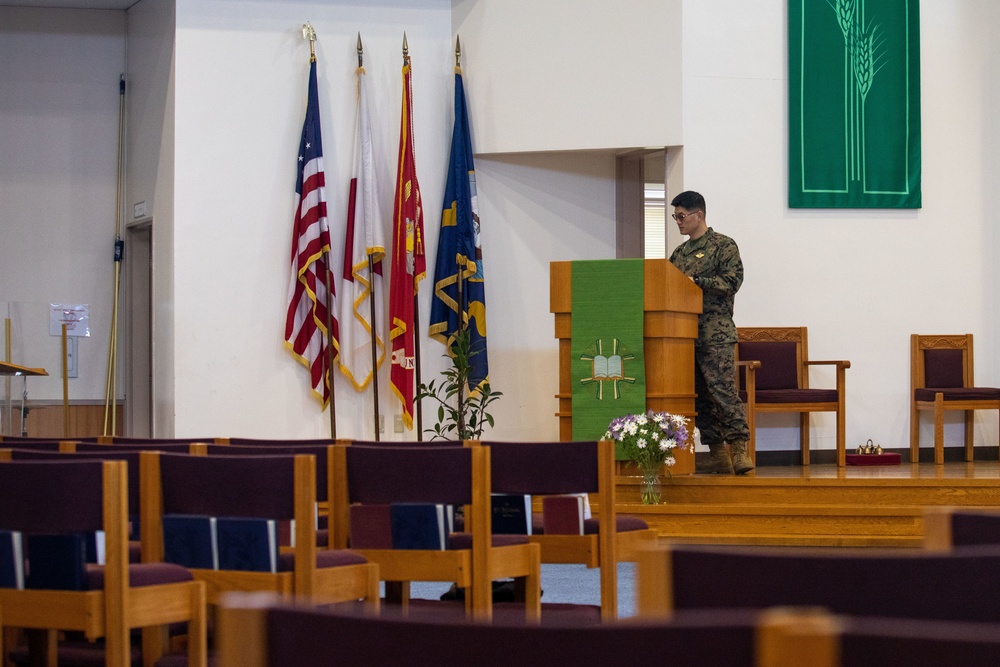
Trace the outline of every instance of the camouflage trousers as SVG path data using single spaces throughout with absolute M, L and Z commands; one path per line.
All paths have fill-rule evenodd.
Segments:
M 699 429 L 702 444 L 708 445 L 746 441 L 750 438 L 743 404 L 737 392 L 734 354 L 735 346 L 731 344 L 696 346 L 695 351 L 695 407 L 697 411 L 696 425 Z

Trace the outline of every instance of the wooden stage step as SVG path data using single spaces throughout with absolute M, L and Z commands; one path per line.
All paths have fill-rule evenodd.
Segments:
M 691 543 L 802 546 L 840 546 L 919 547 L 923 537 L 923 511 L 926 506 L 939 505 L 1000 508 L 1000 465 L 996 462 L 962 463 L 851 467 L 839 469 L 833 465 L 762 468 L 744 477 L 705 475 L 664 477 L 661 505 L 650 506 L 638 503 L 638 477 L 618 477 L 618 512 L 640 516 L 665 539 Z

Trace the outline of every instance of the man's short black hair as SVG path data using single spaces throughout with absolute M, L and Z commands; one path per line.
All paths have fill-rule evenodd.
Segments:
M 706 206 L 704 197 L 700 193 L 693 191 L 684 191 L 675 196 L 670 203 L 671 206 L 684 208 L 690 211 L 697 210 L 706 211 Z

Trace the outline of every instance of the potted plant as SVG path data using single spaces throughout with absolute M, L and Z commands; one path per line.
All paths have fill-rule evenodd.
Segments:
M 450 366 L 442 371 L 440 380 L 418 385 L 416 397 L 418 401 L 426 398 L 437 402 L 437 422 L 432 429 L 425 429 L 433 438 L 453 440 L 480 439 L 487 424 L 491 429 L 494 425 L 494 418 L 486 409 L 501 396 L 502 392 L 493 391 L 486 380 L 477 387 L 468 387 L 469 376 L 472 370 L 470 360 L 481 351 L 472 349 L 469 330 L 463 328 L 459 330 L 453 339 L 445 356 L 450 358 Z

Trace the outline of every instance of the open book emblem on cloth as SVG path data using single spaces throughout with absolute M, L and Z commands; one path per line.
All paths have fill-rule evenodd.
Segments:
M 590 377 L 581 378 L 580 382 L 584 385 L 596 383 L 596 398 L 604 401 L 604 387 L 606 383 L 610 383 L 614 400 L 618 399 L 627 388 L 636 381 L 636 377 L 627 377 L 626 372 L 626 361 L 635 360 L 635 355 L 618 339 L 613 337 L 611 347 L 610 354 L 605 354 L 603 339 L 598 339 L 581 355 L 580 360 L 592 362 L 592 372 Z

